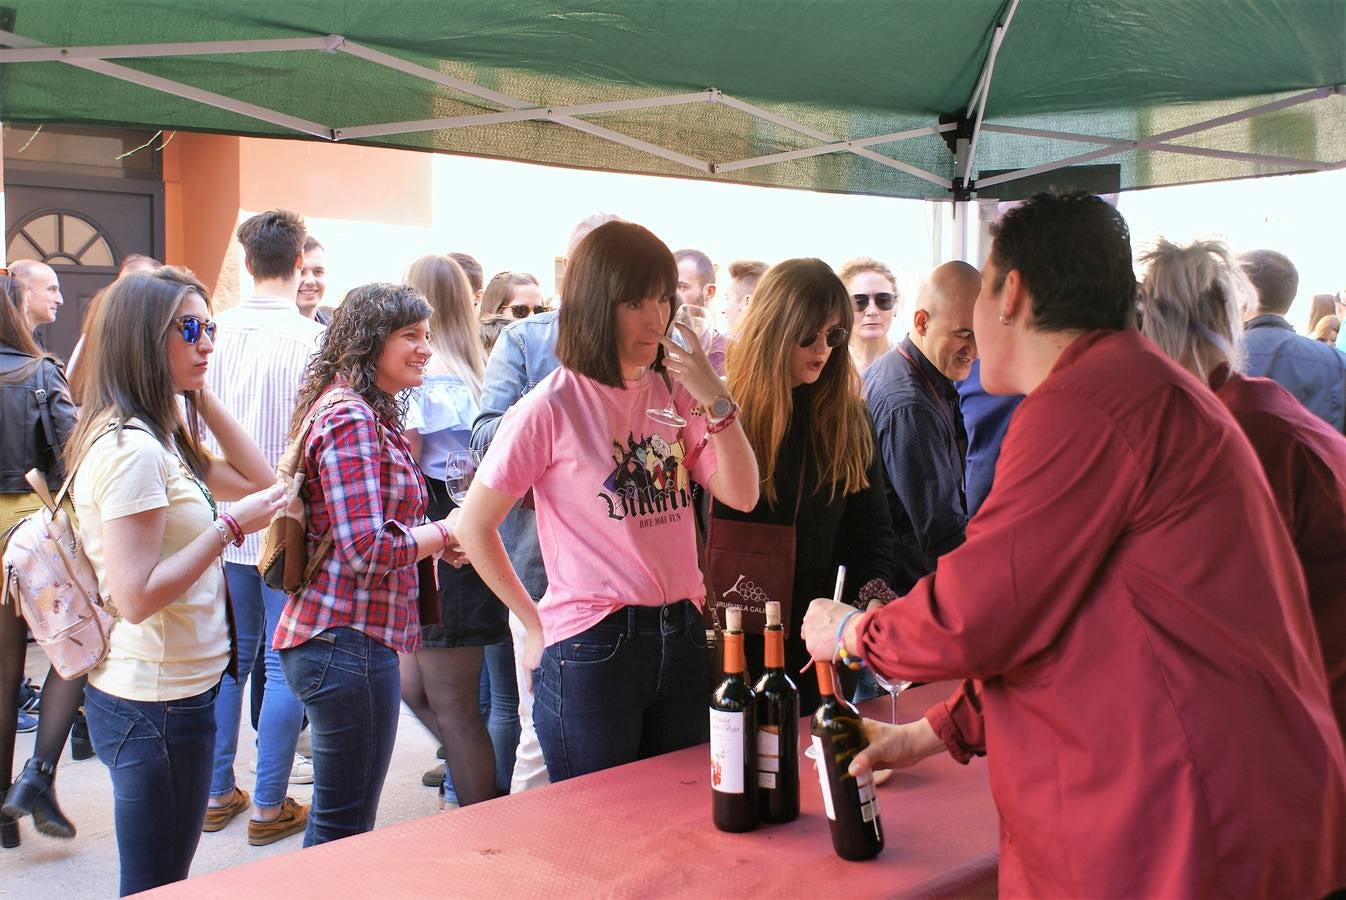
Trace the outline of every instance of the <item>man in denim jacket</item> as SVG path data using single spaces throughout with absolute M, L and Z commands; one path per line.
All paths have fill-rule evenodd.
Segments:
M 1269 250 L 1254 250 L 1239 256 L 1240 266 L 1251 281 L 1257 293 L 1256 309 L 1246 310 L 1243 340 L 1246 374 L 1273 379 L 1339 433 L 1346 429 L 1346 354 L 1327 345 L 1296 333 L 1285 317 L 1298 289 L 1298 273 L 1291 261 L 1282 254 Z

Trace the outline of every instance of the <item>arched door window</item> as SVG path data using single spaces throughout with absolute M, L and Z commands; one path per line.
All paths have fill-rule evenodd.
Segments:
M 10 261 L 22 259 L 36 259 L 54 267 L 61 266 L 116 268 L 118 256 L 108 235 L 97 223 L 72 210 L 55 210 L 50 209 L 36 212 L 22 220 L 10 231 L 5 257 Z

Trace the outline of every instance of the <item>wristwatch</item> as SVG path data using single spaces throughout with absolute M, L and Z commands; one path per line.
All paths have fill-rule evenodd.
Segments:
M 722 419 L 730 415 L 734 408 L 734 403 L 728 396 L 722 395 L 712 400 L 705 408 L 707 417 L 714 420 Z

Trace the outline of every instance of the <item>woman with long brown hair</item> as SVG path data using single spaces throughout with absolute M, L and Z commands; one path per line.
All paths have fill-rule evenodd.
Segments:
M 215 697 L 232 654 L 221 551 L 266 524 L 284 498 L 273 472 L 254 442 L 205 385 L 215 329 L 205 288 L 188 272 L 165 267 L 150 273 L 124 276 L 109 287 L 90 329 L 82 420 L 64 449 L 68 468 L 79 465 L 71 490 L 85 549 L 116 619 L 107 658 L 89 673 L 84 707 L 95 751 L 112 776 L 122 895 L 186 878 L 204 823 L 214 755 Z M 224 455 L 217 457 L 203 447 L 198 430 L 203 423 L 213 433 Z M 235 501 L 228 513 L 216 516 L 215 498 Z
M 714 553 L 716 522 L 749 522 L 793 526 L 795 546 L 806 551 L 794 553 L 790 615 L 786 627 L 786 665 L 797 672 L 810 656 L 799 632 L 809 599 L 832 593 L 838 563 L 849 567 L 845 601 L 861 606 L 890 597 L 895 540 L 883 487 L 882 464 L 847 339 L 854 320 L 853 304 L 838 276 L 820 259 L 791 259 L 771 267 L 759 283 L 728 352 L 727 379 L 730 394 L 741 403 L 743 428 L 756 454 L 761 480 L 761 499 L 751 511 L 743 514 L 717 502 L 712 505 L 711 540 Z M 807 711 L 817 705 L 817 685 L 813 679 L 800 679 L 801 709 Z M 744 641 L 751 671 L 760 670 L 762 640 Z

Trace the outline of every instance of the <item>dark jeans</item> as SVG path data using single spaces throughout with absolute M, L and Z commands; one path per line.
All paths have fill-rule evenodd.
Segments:
M 708 660 L 702 616 L 689 601 L 681 601 L 658 607 L 624 607 L 583 632 L 547 647 L 533 676 L 535 725 L 551 781 L 559 781 L 708 741 Z
M 124 896 L 187 878 L 200 836 L 209 794 L 216 728 L 214 708 L 218 687 L 185 699 L 163 702 L 132 701 L 118 698 L 88 685 L 85 692 L 86 719 L 97 756 L 109 769 L 113 788 L 115 825 L 120 864 L 120 894 Z
M 354 628 L 330 628 L 299 646 L 280 651 L 282 669 L 289 686 L 304 704 L 310 722 L 314 772 L 314 796 L 304 840 L 305 847 L 373 830 L 379 800 L 393 750 L 400 707 L 400 677 L 396 652 Z

